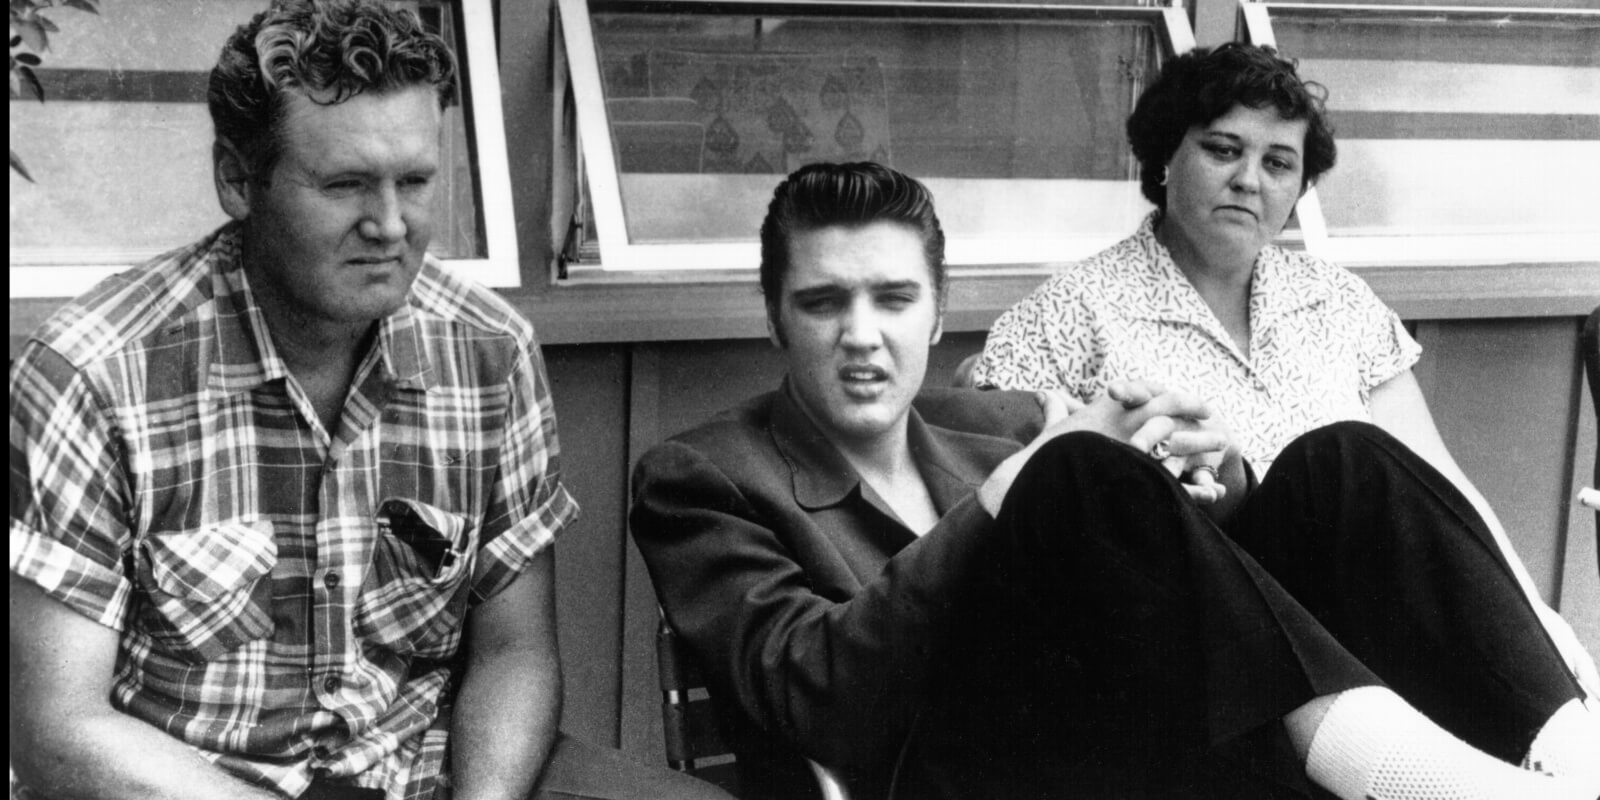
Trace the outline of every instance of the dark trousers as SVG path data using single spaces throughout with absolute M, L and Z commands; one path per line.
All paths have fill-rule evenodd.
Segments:
M 941 657 L 940 687 L 902 753 L 895 796 L 909 798 L 1010 797 L 1285 797 L 1314 795 L 1279 721 L 1285 714 L 1316 697 L 1363 685 L 1387 684 L 1443 727 L 1490 754 L 1518 762 L 1544 719 L 1579 693 L 1479 517 L 1452 484 L 1398 442 L 1371 425 L 1343 423 L 1309 433 L 1288 447 L 1224 534 L 1169 475 L 1143 453 L 1094 434 L 1071 434 L 1046 445 L 1027 465 L 1009 493 L 969 596 L 958 599 L 969 612 Z

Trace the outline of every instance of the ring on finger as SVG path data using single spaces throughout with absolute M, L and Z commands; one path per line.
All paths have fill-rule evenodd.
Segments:
M 1202 464 L 1191 469 L 1191 476 L 1198 473 L 1204 472 L 1210 475 L 1212 481 L 1217 483 L 1218 479 L 1217 468 L 1213 466 Z
M 1163 461 L 1171 456 L 1171 452 L 1168 443 L 1164 440 L 1157 442 L 1149 448 L 1148 455 L 1154 459 L 1159 461 Z

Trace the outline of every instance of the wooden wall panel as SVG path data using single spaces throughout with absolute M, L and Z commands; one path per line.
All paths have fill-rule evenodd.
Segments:
M 619 609 L 625 574 L 620 520 L 624 505 L 626 443 L 622 421 L 626 419 L 627 349 L 619 346 L 545 347 L 558 424 L 564 483 L 583 509 L 582 517 L 557 539 L 557 606 L 565 691 L 562 729 L 596 744 L 616 746 L 619 711 L 620 653 Z
M 1582 426 L 1577 348 L 1578 318 L 1553 318 L 1422 322 L 1416 334 L 1426 353 L 1417 371 L 1438 428 L 1457 461 L 1495 509 L 1543 595 L 1566 614 L 1592 652 L 1600 655 L 1600 611 L 1596 610 L 1595 582 L 1580 580 L 1564 583 L 1573 571 L 1567 556 L 1585 556 L 1583 543 L 1572 538 L 1588 536 L 1587 558 L 1593 559 L 1593 530 L 1571 511 L 1574 477 L 1592 473 L 1594 428 Z
M 1441 435 L 1464 471 L 1494 507 L 1546 599 L 1556 592 L 1565 518 L 1565 500 L 1570 479 L 1570 446 L 1574 416 L 1572 386 L 1577 343 L 1575 321 L 1569 317 L 1535 320 L 1491 320 L 1464 322 L 1423 322 L 1416 333 L 1426 352 L 1418 373 Z

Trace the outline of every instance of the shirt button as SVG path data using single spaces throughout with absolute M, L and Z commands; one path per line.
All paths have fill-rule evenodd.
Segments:
M 333 693 L 337 691 L 340 685 L 340 681 L 337 675 L 329 675 L 324 679 L 323 686 L 326 693 Z
M 326 587 L 331 590 L 338 587 L 341 579 L 338 573 L 333 571 L 330 571 L 325 574 L 323 582 Z

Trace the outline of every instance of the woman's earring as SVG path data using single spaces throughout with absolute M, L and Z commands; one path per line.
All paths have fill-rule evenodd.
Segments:
M 1163 187 L 1167 185 L 1169 172 L 1167 167 L 1164 166 L 1161 177 L 1159 181 L 1159 185 L 1163 186 Z

